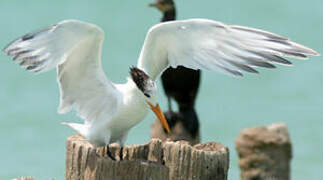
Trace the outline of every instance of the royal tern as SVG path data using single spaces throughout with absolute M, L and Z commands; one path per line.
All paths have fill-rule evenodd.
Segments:
M 74 123 L 64 123 L 82 135 L 95 146 L 101 146 L 116 142 L 123 146 L 129 130 L 135 125 L 144 119 L 148 111 L 148 107 L 152 109 L 167 130 L 169 129 L 157 102 L 157 89 L 155 81 L 166 68 L 171 67 L 175 68 L 180 65 L 189 68 L 216 71 L 235 76 L 242 76 L 243 72 L 258 73 L 253 67 L 259 66 L 269 68 L 275 67 L 272 63 L 289 65 L 292 63 L 280 56 L 292 57 L 302 59 L 306 58 L 306 54 L 313 55 L 319 55 L 315 51 L 281 36 L 266 31 L 235 25 L 227 25 L 216 21 L 204 19 L 188 19 L 190 20 L 173 21 L 159 24 L 152 27 L 147 34 L 138 61 L 137 67 L 133 67 L 130 71 L 131 77 L 123 84 L 117 84 L 110 81 L 105 75 L 101 66 L 101 51 L 105 33 L 99 27 L 92 24 L 76 20 L 66 20 L 38 31 L 27 34 L 10 43 L 3 51 L 10 56 L 14 56 L 14 61 L 27 70 L 37 73 L 42 73 L 57 68 L 57 79 L 60 91 L 60 104 L 57 112 L 63 114 L 74 109 L 80 117 L 84 120 L 84 124 Z
M 198 117 L 195 110 L 195 100 L 198 92 L 200 81 L 200 70 L 196 70 L 188 68 L 181 66 L 179 66 L 176 68 L 169 67 L 162 73 L 161 78 L 163 87 L 166 95 L 168 99 L 168 112 L 165 112 L 165 116 L 168 123 L 171 129 L 177 123 L 181 122 L 184 128 L 189 134 L 192 138 L 196 138 L 199 130 L 199 122 Z M 156 0 L 155 2 L 150 4 L 151 7 L 155 7 L 163 13 L 163 18 L 162 16 L 161 22 L 172 21 L 176 19 L 176 10 L 175 3 L 171 0 Z M 174 99 L 178 105 L 179 113 L 173 111 L 171 105 L 171 99 Z

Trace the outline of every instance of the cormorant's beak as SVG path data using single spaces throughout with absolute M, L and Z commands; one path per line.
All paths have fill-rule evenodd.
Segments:
M 168 134 L 169 132 L 170 134 L 170 129 L 166 119 L 162 111 L 159 106 L 159 104 L 158 104 L 155 106 L 153 105 L 149 102 L 147 102 L 151 109 L 155 114 L 160 121 L 166 130 Z
M 163 4 L 158 2 L 153 2 L 155 3 L 151 3 L 150 2 L 149 7 L 153 7 L 158 9 L 159 10 L 163 12 L 167 10 L 168 6 L 167 4 Z
M 155 2 L 153 3 L 149 3 L 149 7 L 158 7 L 159 3 Z

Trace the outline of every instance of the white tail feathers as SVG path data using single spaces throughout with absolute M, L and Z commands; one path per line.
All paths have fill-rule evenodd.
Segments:
M 81 124 L 77 123 L 68 123 L 64 122 L 60 124 L 68 126 L 70 127 L 82 135 L 82 136 L 87 137 L 88 133 L 88 127 L 87 129 L 86 125 Z

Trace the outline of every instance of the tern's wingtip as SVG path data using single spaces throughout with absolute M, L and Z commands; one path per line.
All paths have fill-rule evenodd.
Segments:
M 316 56 L 320 56 L 322 55 L 318 52 L 316 51 L 315 50 L 313 55 Z

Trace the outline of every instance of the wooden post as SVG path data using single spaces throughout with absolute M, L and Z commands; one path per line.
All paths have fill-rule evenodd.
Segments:
M 264 126 L 245 129 L 241 131 L 239 136 L 235 142 L 237 151 L 240 159 L 239 164 L 241 172 L 241 180 L 254 180 L 267 179 L 282 180 L 286 180 L 290 179 L 290 161 L 292 157 L 292 147 L 288 132 L 286 125 L 282 123 L 278 123 L 266 127 Z
M 157 120 L 152 124 L 151 129 L 151 138 L 157 138 L 163 140 L 163 141 L 168 140 L 175 141 L 184 140 L 188 142 L 189 142 L 190 145 L 194 145 L 200 143 L 200 134 L 199 131 L 195 137 L 192 137 L 190 133 L 185 130 L 187 129 L 185 129 L 180 121 L 177 122 L 173 127 L 170 134 L 168 134 L 164 131 L 163 127 L 159 121 L 160 120 Z
M 108 179 L 117 180 L 201 180 L 226 180 L 229 166 L 229 152 L 227 147 L 215 142 L 199 144 L 192 147 L 187 142 L 181 141 L 175 142 L 163 141 L 156 139 L 151 139 L 148 143 L 141 145 L 133 145 L 124 147 L 123 152 L 123 161 L 113 161 L 106 156 L 106 147 L 94 149 L 81 135 L 75 135 L 67 138 L 66 173 L 66 180 L 104 180 Z M 115 144 L 110 149 L 113 155 L 118 157 L 119 146 Z

